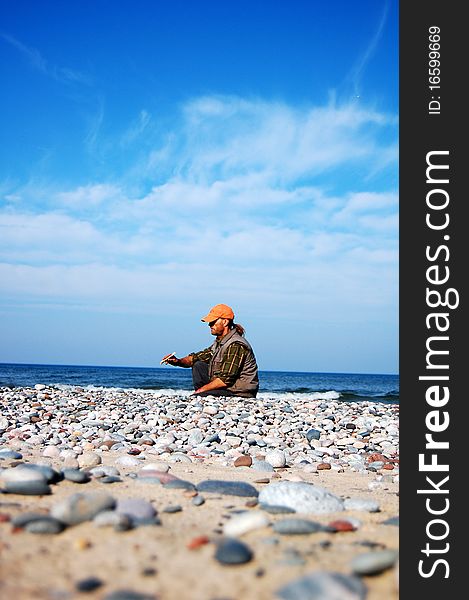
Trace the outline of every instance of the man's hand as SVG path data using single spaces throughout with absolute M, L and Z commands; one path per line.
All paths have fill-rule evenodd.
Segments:
M 173 365 L 177 364 L 178 360 L 175 355 L 175 351 L 171 353 L 166 355 L 161 359 L 160 364 L 173 364 Z
M 216 378 L 211 381 L 203 386 L 195 390 L 194 394 L 196 394 L 204 392 L 208 392 L 212 390 L 226 388 L 227 386 L 220 378 Z
M 160 364 L 168 364 L 173 366 L 177 366 L 185 368 L 191 367 L 193 363 L 193 356 L 189 355 L 182 358 L 177 358 L 174 353 L 172 353 L 167 355 L 161 360 Z

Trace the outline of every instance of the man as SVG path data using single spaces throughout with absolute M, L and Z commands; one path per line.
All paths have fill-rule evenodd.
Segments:
M 234 323 L 234 314 L 232 309 L 224 304 L 217 304 L 201 320 L 209 325 L 211 334 L 216 338 L 211 346 L 199 352 L 192 353 L 182 358 L 177 358 L 173 355 L 168 355 L 161 360 L 165 363 L 186 368 L 192 367 L 192 375 L 195 393 L 200 396 L 225 396 L 256 397 L 259 386 L 257 361 L 250 345 L 244 337 L 244 328 L 240 325 Z

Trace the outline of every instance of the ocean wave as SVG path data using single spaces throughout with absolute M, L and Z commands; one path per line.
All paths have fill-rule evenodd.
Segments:
M 357 402 L 364 401 L 388 403 L 399 403 L 399 394 L 395 391 L 379 394 L 362 394 L 350 391 L 340 392 L 335 390 L 317 391 L 303 391 L 291 390 L 287 391 L 273 390 L 262 390 L 257 394 L 257 399 L 264 401 L 292 401 L 316 400 L 350 402 Z M 177 397 L 185 399 L 194 394 L 193 390 L 151 386 L 141 387 L 119 387 L 88 385 L 60 384 L 56 384 L 52 386 L 61 389 L 80 388 L 86 391 L 97 391 L 130 392 L 137 393 L 141 392 L 150 393 L 156 397 Z
M 340 400 L 347 402 L 352 402 L 368 400 L 368 401 L 388 403 L 399 403 L 399 392 L 395 391 L 388 392 L 384 393 L 361 393 L 349 391 L 343 391 L 340 395 Z

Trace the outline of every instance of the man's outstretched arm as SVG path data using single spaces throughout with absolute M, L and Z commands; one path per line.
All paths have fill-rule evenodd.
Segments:
M 208 383 L 199 388 L 194 392 L 195 394 L 199 393 L 206 392 L 217 389 L 222 389 L 227 387 L 227 385 L 219 378 L 214 378 Z
M 191 354 L 185 357 L 179 358 L 178 358 L 174 356 L 168 358 L 164 360 L 164 363 L 169 365 L 182 367 L 187 368 L 192 366 L 193 362 L 193 355 Z

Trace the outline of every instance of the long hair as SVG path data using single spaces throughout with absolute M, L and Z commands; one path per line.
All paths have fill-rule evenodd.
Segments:
M 244 336 L 245 331 L 244 327 L 240 324 L 236 323 L 235 324 L 233 320 L 230 320 L 229 327 L 230 329 L 235 328 L 237 333 L 242 336 Z

